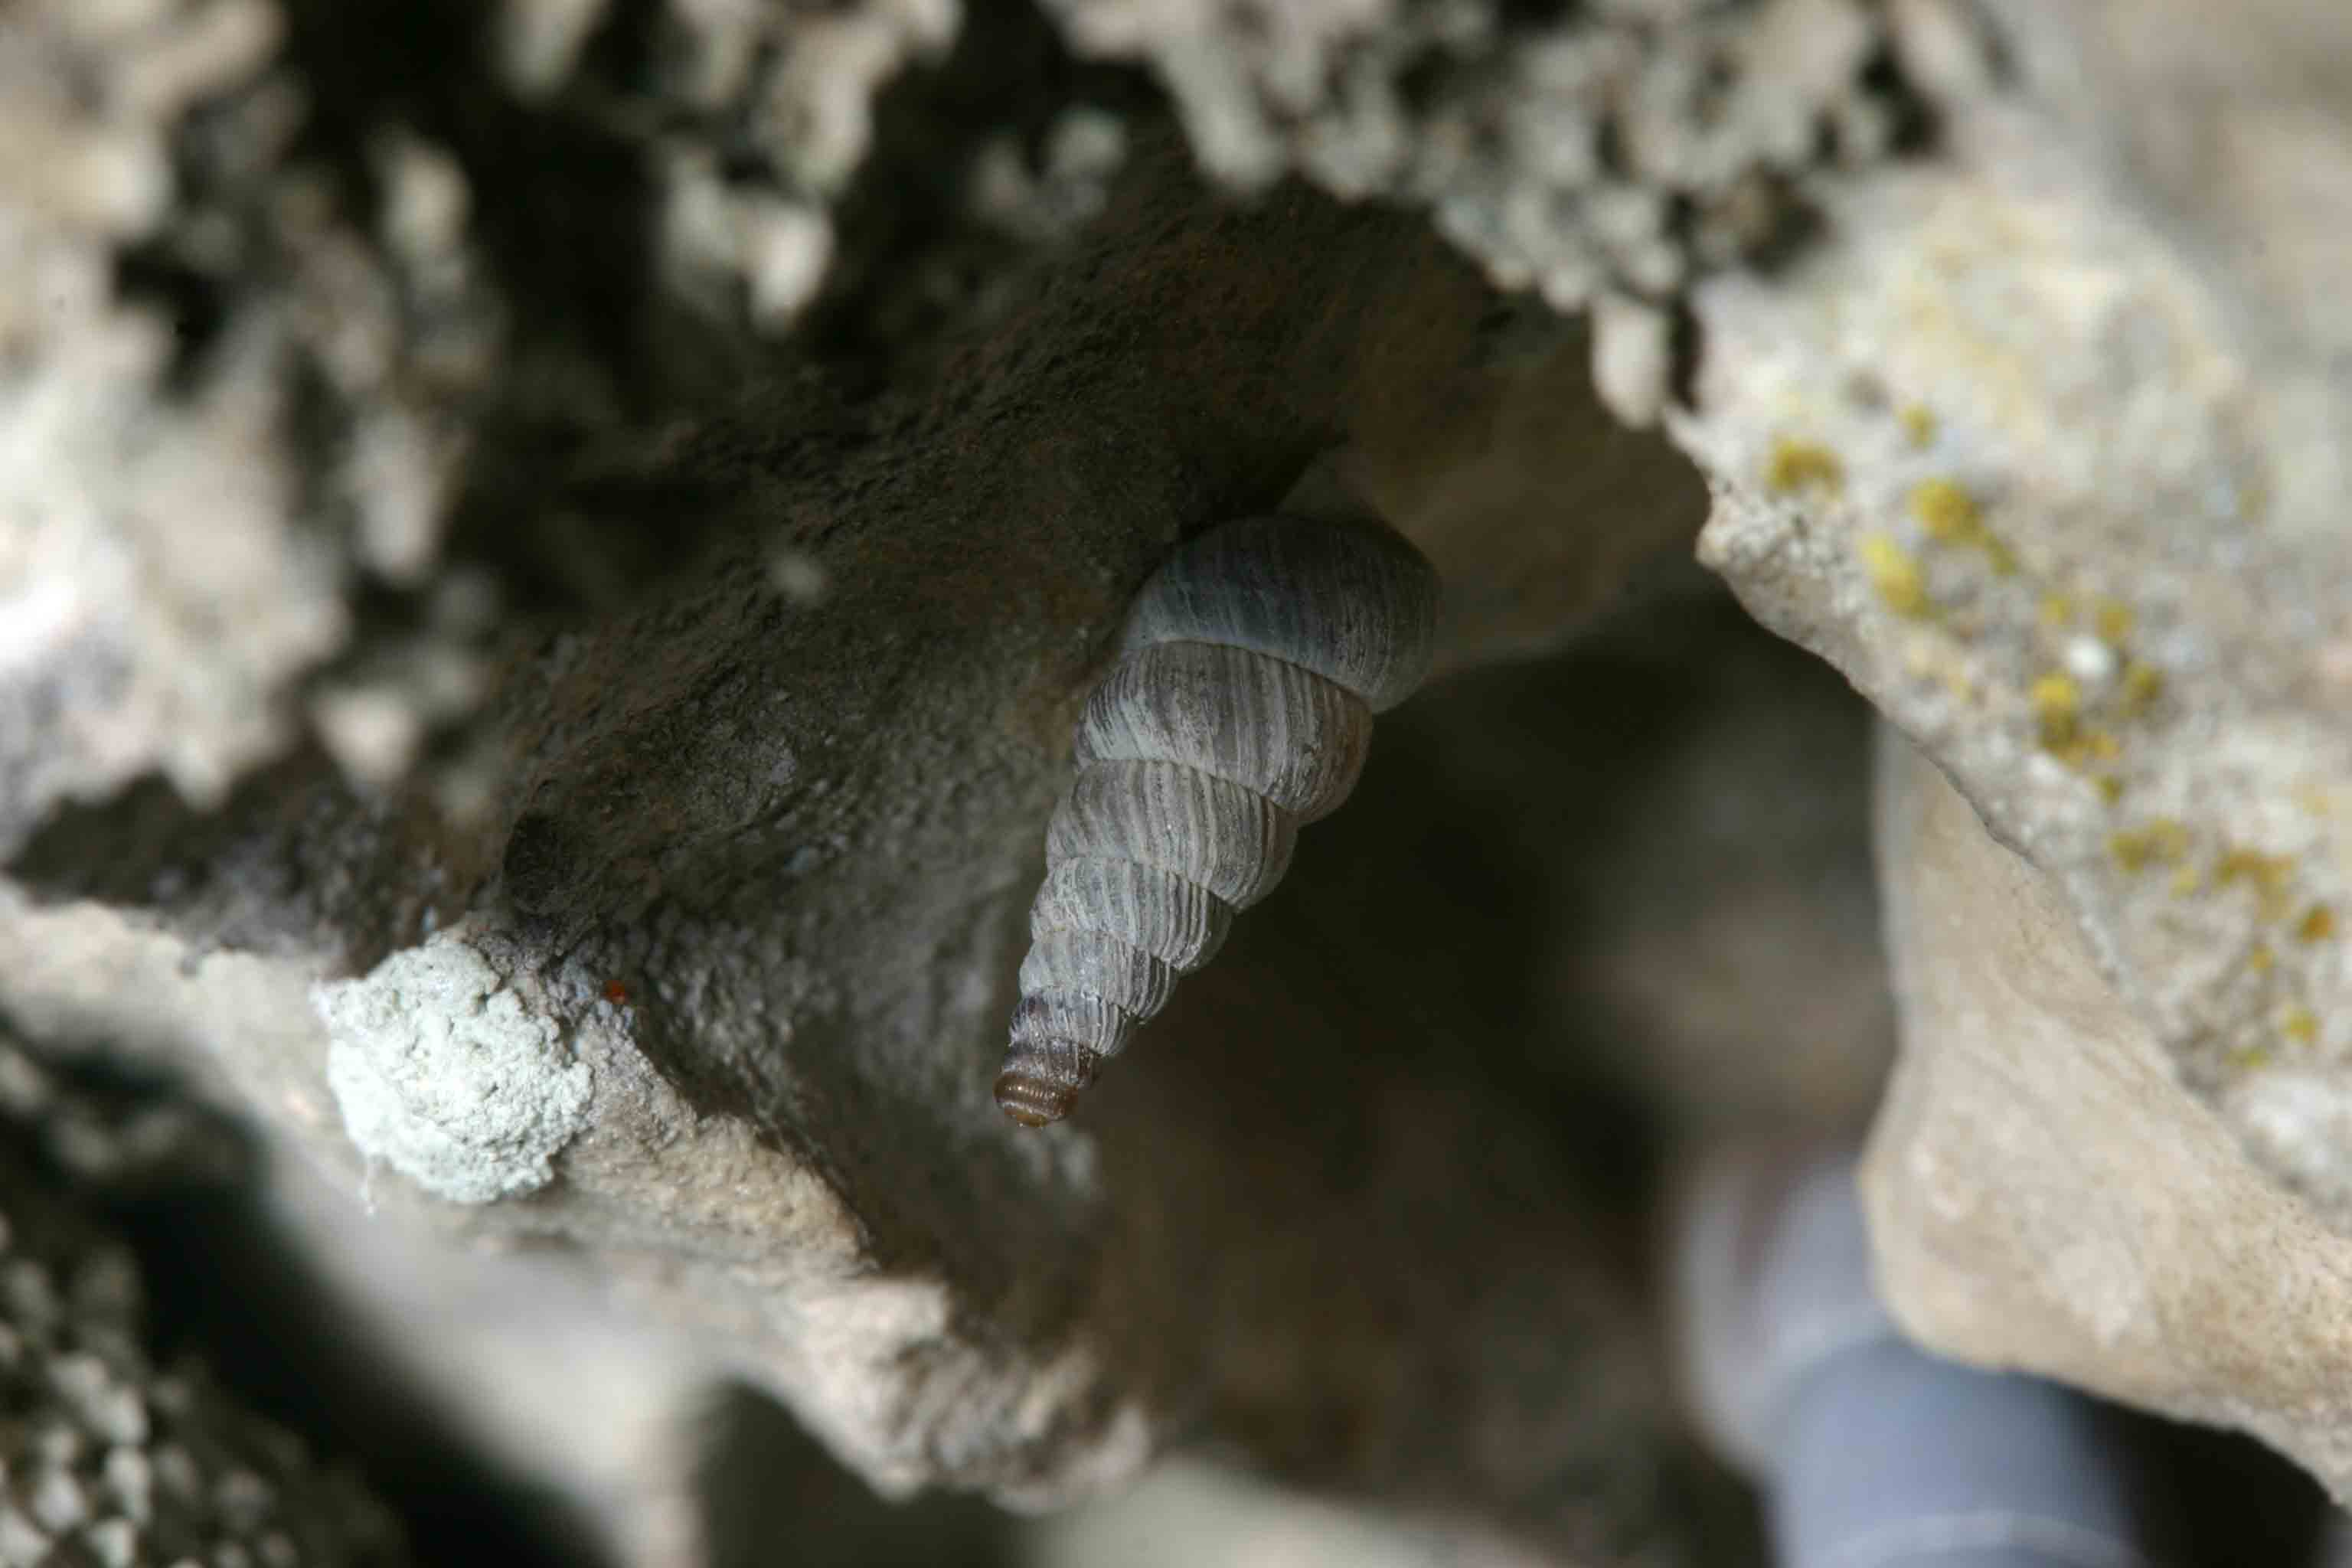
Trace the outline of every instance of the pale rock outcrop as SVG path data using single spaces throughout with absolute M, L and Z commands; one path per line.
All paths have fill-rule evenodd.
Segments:
M 2230 1123 L 2184 1092 L 2153 1030 L 2099 973 L 2093 950 L 2054 881 L 1998 841 L 1934 763 L 1890 731 L 1883 747 L 1878 810 L 1890 955 L 1903 1023 L 1903 1051 L 1873 1136 L 1863 1183 L 1885 1295 L 1906 1329 L 1948 1354 L 2052 1376 L 2151 1410 L 2251 1431 L 2309 1468 L 2342 1501 L 2352 1492 L 2352 1246 L 2246 1158 Z
M 2340 86 L 2352 68 L 2352 23 L 2284 4 L 2253 7 L 2223 26 L 2198 7 L 1994 7 L 2011 74 L 2006 91 L 1948 101 L 1944 157 L 1821 189 L 1824 219 L 1837 237 L 1774 278 L 1703 282 L 1691 298 L 1706 341 L 1694 411 L 1674 428 L 1709 475 L 1717 503 L 1700 550 L 1763 622 L 1826 658 L 1947 770 L 1996 834 L 2053 879 L 2124 1002 L 2149 1024 L 2182 1082 L 2237 1131 L 2252 1159 L 2347 1226 L 2346 1155 L 2310 1131 L 2331 1117 L 2326 1085 L 2352 1079 L 2352 852 L 2344 805 L 2352 784 L 2352 662 L 2342 589 L 2352 578 L 2352 534 L 2340 522 L 2352 414 L 2341 364 L 2352 316 L 2324 279 L 2351 256 L 2352 188 L 2322 179 L 2284 186 L 2263 174 L 2326 140 L 2352 138 Z

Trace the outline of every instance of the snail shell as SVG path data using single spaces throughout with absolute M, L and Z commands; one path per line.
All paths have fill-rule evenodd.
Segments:
M 1271 516 L 1229 523 L 1180 547 L 1144 585 L 1131 609 L 1118 664 L 1089 699 L 1076 733 L 1076 776 L 1047 830 L 1047 874 L 1032 909 L 1032 941 L 995 1100 L 1013 1120 L 1034 1128 L 1062 1119 L 1105 1060 L 1166 1005 L 1178 979 L 1213 958 L 1235 912 L 1265 897 L 1286 872 L 1298 826 L 1332 812 L 1351 792 L 1367 755 L 1372 715 L 1402 701 L 1424 678 L 1433 653 L 1439 590 L 1433 569 L 1410 544 L 1381 526 Z

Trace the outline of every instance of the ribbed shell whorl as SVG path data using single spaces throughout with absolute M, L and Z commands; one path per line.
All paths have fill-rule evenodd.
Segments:
M 996 1100 L 1015 1121 L 1036 1127 L 1063 1118 L 1105 1059 L 1167 1003 L 1177 979 L 1213 957 L 1234 913 L 1267 894 L 1286 871 L 1298 826 L 1332 812 L 1352 790 L 1367 754 L 1372 715 L 1402 701 L 1424 679 L 1433 649 L 1439 584 L 1431 565 L 1404 540 L 1378 526 L 1271 516 L 1225 524 L 1180 547 L 1143 586 L 1129 613 L 1119 662 L 1091 696 L 1076 730 L 1076 777 L 1047 830 L 1047 875 L 1032 910 L 1032 940 Z

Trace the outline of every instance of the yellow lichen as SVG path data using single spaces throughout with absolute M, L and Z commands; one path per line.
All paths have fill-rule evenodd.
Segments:
M 2269 476 L 2262 472 L 2252 472 L 2244 476 L 2240 482 L 2238 499 L 2238 512 L 2241 519 L 2252 522 L 2262 521 L 2273 500 Z
M 2336 917 L 2331 908 L 2325 904 L 2315 904 L 2305 911 L 2294 929 L 2296 939 L 2305 942 L 2315 942 L 2327 940 L 2335 934 L 2336 928 Z
M 2054 671 L 2039 677 L 2029 689 L 2028 700 L 2037 714 L 2042 745 L 2053 751 L 2064 751 L 2076 742 L 2081 702 L 2080 686 L 2070 677 Z
M 2231 1052 L 2227 1058 L 2229 1065 L 2245 1070 L 2259 1070 L 2270 1065 L 2273 1058 L 2271 1052 L 2260 1047 L 2246 1047 Z
M 2118 803 L 2124 792 L 2123 781 L 2115 774 L 2102 774 L 2095 777 L 2094 784 L 2104 804 L 2111 805 Z
M 2182 865 L 2176 869 L 2170 883 L 2170 890 L 2176 897 L 2187 897 L 2199 891 L 2202 884 L 2202 874 L 2194 865 Z
M 2071 715 L 2079 710 L 2080 688 L 2072 678 L 2062 673 L 2051 672 L 2037 679 L 2031 689 L 2030 697 L 2037 710 L 2046 713 L 2058 712 Z
M 1820 444 L 1784 437 L 1774 443 L 1766 468 L 1765 483 L 1774 493 L 1790 493 L 1808 487 L 1818 487 L 1834 494 L 1843 489 L 1843 465 L 1834 453 Z
M 2290 1005 L 2280 1013 L 2279 1026 L 2281 1033 L 2296 1043 L 2307 1045 L 2315 1040 L 2318 1031 L 2318 1019 L 2308 1007 L 2299 1005 Z
M 1908 505 L 1930 538 L 1944 542 L 1971 542 L 1977 538 L 1983 524 L 1980 506 L 1960 484 L 1948 479 L 1931 479 L 1916 485 L 1909 493 Z
M 2152 863 L 2177 864 L 2187 854 L 2189 835 L 2184 826 L 2171 818 L 2155 818 L 2137 828 L 2119 831 L 2109 838 L 2109 852 L 2119 867 L 2126 872 L 2137 872 Z
M 2274 955 L 2268 945 L 2258 943 L 2247 952 L 2245 963 L 2249 972 L 2257 975 L 2268 973 L 2273 966 Z
M 1938 478 L 1922 481 L 1910 490 L 1907 506 L 1931 541 L 1945 544 L 1971 546 L 1981 550 L 1995 575 L 2011 575 L 2017 569 L 2016 558 L 2006 543 L 1984 525 L 1981 506 L 1965 488 L 1952 479 Z
M 1937 422 L 1934 412 L 1922 404 L 1914 403 L 1905 406 L 1898 415 L 1900 424 L 1910 444 L 1916 447 L 1924 447 L 1931 444 L 1937 433 Z
M 2245 847 L 2227 847 L 2215 864 L 2213 874 L 2216 885 L 2225 888 L 2242 883 L 2254 889 L 2262 913 L 2268 918 L 2281 918 L 2286 911 L 2286 899 L 2294 865 L 2290 858 L 2266 855 Z
M 1856 544 L 1865 569 L 1883 602 L 1896 614 L 1916 617 L 1927 615 L 1932 607 L 1920 564 L 1890 538 L 1881 532 L 1864 535 Z
M 2137 716 L 2146 711 L 2162 695 L 2163 680 L 2160 671 L 2143 662 L 2135 660 L 2127 664 L 2123 672 L 2121 687 L 2121 707 L 2125 716 Z
M 2263 889 L 2281 887 L 2293 868 L 2291 860 L 2284 857 L 2269 856 L 2250 848 L 2232 847 L 2226 849 L 2215 866 L 2215 878 L 2220 885 L 2228 886 L 2243 880 Z
M 2045 733 L 2045 744 L 2059 760 L 2073 767 L 2086 767 L 2093 763 L 2113 761 L 2120 754 L 2121 743 L 2112 732 L 2102 729 L 2090 729 L 2076 731 L 2057 742 L 2050 742 Z
M 2075 610 L 2070 596 L 2053 592 L 2044 595 L 2040 604 L 2040 619 L 2044 626 L 2053 629 L 2062 628 L 2070 623 Z
M 2129 606 L 2114 598 L 2104 598 L 2098 602 L 2094 614 L 2094 627 L 2103 639 L 2112 644 L 2122 644 L 2127 640 L 2133 629 L 2135 618 Z

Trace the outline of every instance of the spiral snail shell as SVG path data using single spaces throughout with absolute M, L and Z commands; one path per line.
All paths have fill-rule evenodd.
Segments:
M 1034 1128 L 1062 1119 L 1107 1058 L 1167 1004 L 1177 980 L 1213 957 L 1234 912 L 1262 899 L 1286 874 L 1298 826 L 1332 812 L 1351 792 L 1367 754 L 1372 715 L 1402 701 L 1424 678 L 1433 652 L 1439 590 L 1434 570 L 1406 541 L 1376 524 L 1265 515 L 1221 526 L 1180 547 L 1144 584 L 1130 611 L 1118 664 L 1091 696 L 1076 731 L 1076 776 L 1047 830 L 1047 874 L 1031 911 L 1032 938 L 995 1100 L 1013 1121 Z

